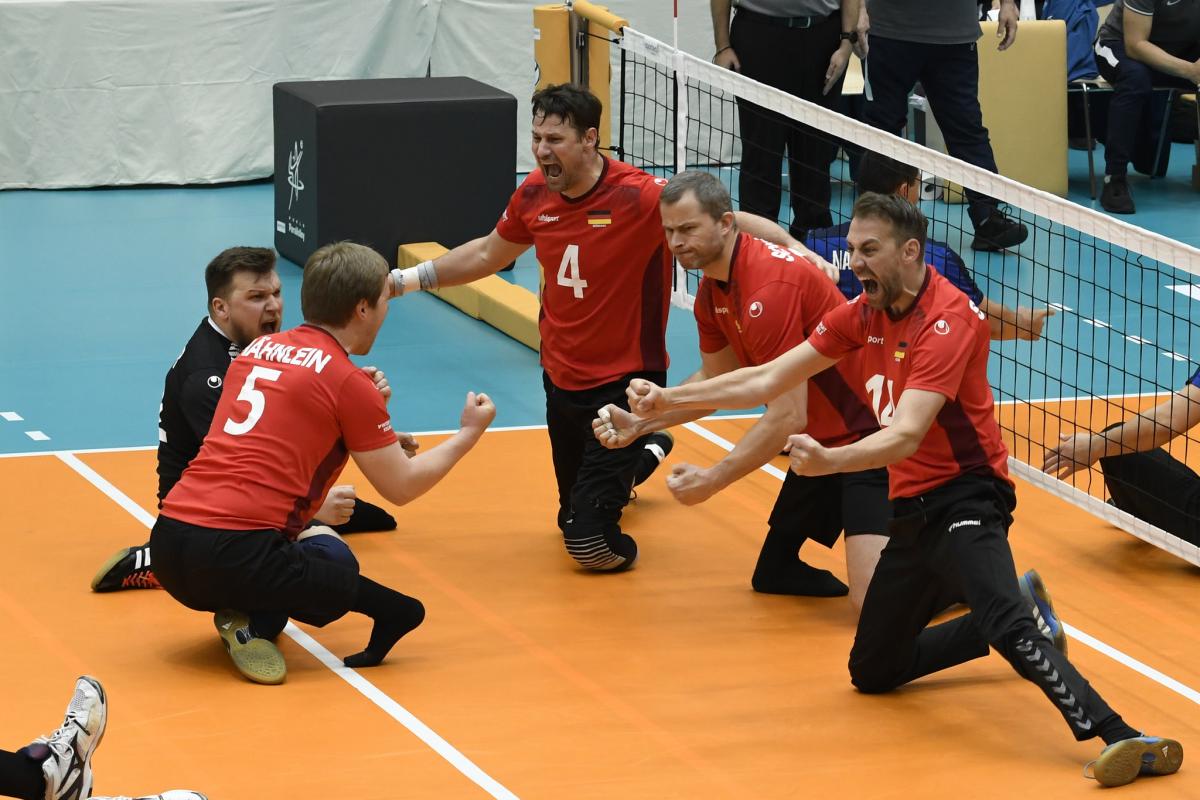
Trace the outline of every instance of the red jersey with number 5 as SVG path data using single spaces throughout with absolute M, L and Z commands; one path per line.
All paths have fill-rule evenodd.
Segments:
M 728 279 L 720 282 L 706 276 L 701 280 L 694 309 L 702 352 L 714 353 L 731 346 L 743 366 L 762 365 L 804 342 L 826 313 L 843 305 L 846 299 L 822 271 L 796 251 L 741 233 L 735 242 Z M 807 432 L 825 446 L 842 446 L 878 430 L 877 422 L 865 399 L 858 356 L 852 353 L 835 365 L 808 380 Z
M 913 456 L 888 466 L 891 498 L 914 497 L 968 473 L 989 475 L 1008 481 L 1007 454 L 994 413 L 993 395 L 988 380 L 989 328 L 984 314 L 957 287 L 930 267 L 926 269 L 926 279 L 913 305 L 898 318 L 872 308 L 859 296 L 829 313 L 808 340 L 822 354 L 835 358 L 861 349 L 864 382 L 881 427 L 890 426 L 896 405 L 907 388 L 942 393 L 945 403 Z
M 294 329 L 254 340 L 230 365 L 213 420 L 199 452 L 163 502 L 161 514 L 200 527 L 234 530 L 277 529 L 293 538 L 314 515 L 348 459 L 349 451 L 371 451 L 397 442 L 384 401 L 370 377 L 352 363 L 338 341 L 324 329 L 306 324 Z
M 606 159 L 599 180 L 589 192 L 574 199 L 548 189 L 540 170 L 531 173 L 513 195 L 495 231 L 505 240 L 518 244 L 533 244 L 545 277 L 540 311 L 541 362 L 553 384 L 568 391 L 593 388 L 634 372 L 666 370 L 668 362 L 665 343 L 672 261 L 664 236 L 658 207 L 659 195 L 666 182 L 622 162 Z

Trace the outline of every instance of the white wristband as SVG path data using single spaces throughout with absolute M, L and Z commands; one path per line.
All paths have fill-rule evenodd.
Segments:
M 393 285 L 393 296 L 399 297 L 407 293 L 414 293 L 419 291 L 437 289 L 438 285 L 435 267 L 433 261 L 425 261 L 413 267 L 401 269 L 394 269 L 390 272 Z

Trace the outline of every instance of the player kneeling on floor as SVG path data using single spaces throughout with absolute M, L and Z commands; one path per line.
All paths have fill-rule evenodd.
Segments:
M 487 395 L 468 393 L 459 432 L 428 452 L 409 457 L 392 427 L 383 392 L 348 356 L 368 354 L 387 315 L 391 288 L 386 261 L 369 247 L 340 242 L 317 250 L 306 263 L 302 292 L 303 324 L 291 330 L 255 339 L 230 365 L 212 426 L 198 455 L 166 498 L 150 539 L 153 562 L 161 586 L 187 607 L 216 613 L 214 621 L 237 668 L 249 679 L 263 683 L 282 683 L 287 667 L 272 640 L 286 617 L 321 627 L 353 610 L 371 617 L 375 624 L 365 649 L 345 659 L 347 667 L 377 666 L 397 641 L 424 620 L 422 603 L 362 576 L 334 541 L 323 553 L 296 539 L 350 456 L 382 497 L 398 506 L 409 503 L 433 486 L 473 447 L 496 414 Z

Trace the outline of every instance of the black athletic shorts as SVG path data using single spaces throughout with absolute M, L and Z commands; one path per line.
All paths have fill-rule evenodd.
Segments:
M 150 542 L 154 573 L 166 591 L 186 607 L 203 611 L 234 609 L 248 613 L 281 612 L 298 621 L 322 627 L 349 612 L 357 595 L 358 571 L 326 558 L 294 543 L 277 530 L 226 530 L 198 527 L 160 515 L 152 531 Z
M 863 534 L 886 535 L 892 509 L 888 496 L 888 477 L 886 467 L 859 472 L 810 477 L 788 471 L 769 520 L 771 528 L 782 526 L 804 533 L 808 538 L 828 547 L 833 546 L 842 530 L 848 536 Z

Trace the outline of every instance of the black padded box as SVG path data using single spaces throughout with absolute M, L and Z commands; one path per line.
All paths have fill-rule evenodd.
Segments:
M 347 239 L 372 246 L 394 265 L 398 244 L 433 240 L 450 248 L 491 231 L 516 186 L 516 100 L 509 94 L 467 77 L 288 82 L 276 84 L 273 91 L 276 250 L 301 266 L 320 245 Z

